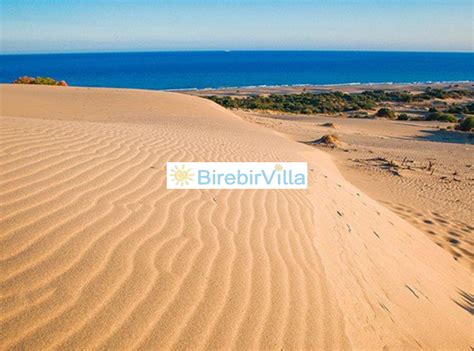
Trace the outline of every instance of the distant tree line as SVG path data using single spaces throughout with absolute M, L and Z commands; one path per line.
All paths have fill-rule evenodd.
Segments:
M 365 91 L 361 93 L 346 93 L 340 92 L 316 93 L 286 94 L 285 95 L 273 94 L 267 96 L 261 95 L 253 95 L 241 98 L 225 96 L 209 96 L 208 98 L 221 105 L 227 108 L 233 108 L 255 110 L 268 110 L 301 114 L 334 113 L 362 110 L 371 110 L 375 108 L 377 104 L 385 102 L 401 102 L 405 103 L 414 102 L 418 102 L 435 99 L 459 99 L 465 97 L 470 98 L 474 98 L 474 91 L 466 90 L 446 90 L 428 88 L 421 93 L 411 93 L 407 91 L 385 91 L 381 90 Z

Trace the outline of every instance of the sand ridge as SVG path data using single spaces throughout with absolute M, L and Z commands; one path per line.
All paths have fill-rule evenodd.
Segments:
M 412 226 L 346 182 L 327 154 L 250 123 L 208 100 L 179 94 L 147 91 L 2 85 L 0 134 L 1 250 L 1 322 L 2 349 L 18 348 L 105 349 L 316 349 L 381 348 L 385 347 L 466 348 L 472 343 L 472 319 L 462 298 L 472 290 L 470 273 Z M 165 190 L 165 161 L 309 161 L 310 187 L 306 190 Z

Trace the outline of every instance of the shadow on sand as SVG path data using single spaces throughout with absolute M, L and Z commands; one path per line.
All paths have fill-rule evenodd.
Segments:
M 474 295 L 472 295 L 464 291 L 460 290 L 459 291 L 460 297 L 461 297 L 458 301 L 454 300 L 453 301 L 459 306 L 464 309 L 472 315 L 474 315 Z
M 463 144 L 467 144 L 474 145 L 474 133 L 464 132 L 459 131 L 441 130 L 422 130 L 423 135 L 416 137 L 415 140 L 426 141 L 439 142 L 450 143 Z

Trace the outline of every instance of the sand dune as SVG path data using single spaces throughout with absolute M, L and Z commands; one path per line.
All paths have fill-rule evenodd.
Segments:
M 409 122 L 380 119 L 373 120 L 319 115 L 309 116 L 260 113 L 236 111 L 244 119 L 282 133 L 295 140 L 302 141 L 323 149 L 330 154 L 345 178 L 378 202 L 391 209 L 419 229 L 435 243 L 450 253 L 451 257 L 469 269 L 474 266 L 474 227 L 472 223 L 474 190 L 473 143 L 470 133 L 442 130 L 439 126 L 440 122 Z M 329 133 L 334 134 L 340 141 L 335 148 L 327 148 L 324 143 L 312 142 Z
M 466 299 L 472 292 L 472 275 L 446 253 L 413 227 L 344 180 L 326 153 L 288 139 L 246 121 L 206 99 L 172 93 L 124 90 L 1 85 L 0 153 L 1 233 L 0 331 L 3 349 L 249 349 L 447 348 L 464 350 L 474 343 L 472 335 L 473 322 Z M 309 161 L 310 187 L 306 190 L 166 190 L 165 161 Z

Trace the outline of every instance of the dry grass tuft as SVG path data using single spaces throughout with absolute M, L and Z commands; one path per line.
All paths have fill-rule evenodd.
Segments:
M 320 144 L 332 147 L 341 147 L 345 144 L 336 136 L 334 135 L 325 135 L 320 138 L 312 142 L 315 144 Z

